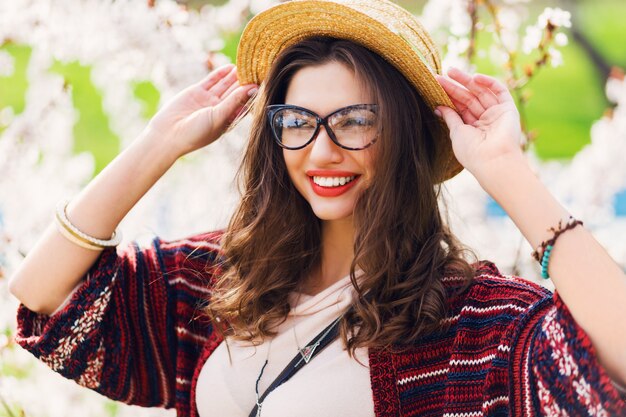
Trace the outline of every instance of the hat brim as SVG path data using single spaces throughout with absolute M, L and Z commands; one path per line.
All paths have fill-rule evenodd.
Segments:
M 349 40 L 362 45 L 378 54 L 399 70 L 417 90 L 432 110 L 441 105 L 455 108 L 450 99 L 433 74 L 441 72 L 437 62 L 429 62 L 422 51 L 397 30 L 349 6 L 329 1 L 319 0 L 301 0 L 283 3 L 268 9 L 255 16 L 244 29 L 238 46 L 237 59 L 238 76 L 241 85 L 250 83 L 261 84 L 278 55 L 286 48 L 312 36 L 326 36 Z M 436 181 L 441 182 L 454 176 L 463 169 L 454 156 L 449 137 L 447 126 L 441 121 L 444 127 L 445 136 L 437 139 L 437 155 L 435 163 L 439 177 Z

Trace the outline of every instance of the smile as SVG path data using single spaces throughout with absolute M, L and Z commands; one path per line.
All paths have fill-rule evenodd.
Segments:
M 318 185 L 324 187 L 335 187 L 342 186 L 354 180 L 357 176 L 343 177 L 333 177 L 313 176 L 313 182 Z
M 326 176 L 310 176 L 308 177 L 313 190 L 317 195 L 324 197 L 335 197 L 344 194 L 354 186 L 358 181 L 361 175 L 354 175 L 350 176 L 338 176 L 334 177 Z

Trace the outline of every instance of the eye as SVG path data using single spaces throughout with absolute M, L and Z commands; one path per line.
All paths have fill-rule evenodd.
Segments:
M 287 113 L 287 112 L 280 115 L 277 119 L 277 123 L 284 128 L 293 129 L 297 129 L 314 128 L 314 122 L 312 123 L 310 116 L 291 112 Z
M 368 128 L 374 126 L 376 122 L 376 117 L 375 113 L 367 111 L 353 111 L 345 114 L 341 114 L 335 119 L 333 124 L 337 128 Z
M 344 127 L 357 126 L 370 126 L 372 125 L 372 121 L 364 117 L 351 117 L 344 120 L 340 123 L 340 126 Z

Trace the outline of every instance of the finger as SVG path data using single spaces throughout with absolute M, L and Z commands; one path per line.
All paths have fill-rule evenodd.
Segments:
M 237 82 L 237 71 L 235 67 L 233 67 L 230 72 L 229 72 L 220 80 L 213 86 L 207 91 L 211 93 L 218 97 L 223 96 L 224 92 L 228 90 L 231 86 L 233 84 Z
M 476 117 L 475 117 L 470 109 L 467 108 L 464 104 L 453 99 L 451 100 L 455 107 L 456 111 L 462 118 L 465 124 L 472 124 L 481 119 Z
M 492 91 L 475 81 L 473 76 L 457 68 L 451 68 L 448 72 L 448 76 L 465 87 L 475 95 L 485 109 L 498 104 L 498 100 Z
M 477 74 L 474 78 L 475 82 L 479 83 L 489 89 L 497 98 L 500 103 L 509 102 L 513 102 L 513 99 L 507 87 L 502 83 L 496 79 L 492 77 L 482 74 Z
M 217 68 L 209 73 L 204 79 L 199 82 L 199 84 L 203 89 L 208 90 L 220 80 L 227 74 L 231 71 L 234 66 L 233 64 L 227 64 Z
M 467 108 L 462 108 L 463 104 L 461 103 L 455 102 L 453 99 L 453 103 L 457 109 L 457 113 L 461 116 L 462 119 L 465 124 L 472 124 L 479 120 L 481 120 L 480 119 L 474 116 L 471 110 Z
M 222 100 L 226 97 L 241 85 L 237 82 L 234 82 L 220 97 L 221 101 Z
M 226 97 L 214 108 L 215 121 L 219 128 L 223 128 L 233 120 L 238 113 L 240 108 L 246 105 L 250 98 L 250 93 L 253 93 L 257 86 L 253 84 L 250 84 L 238 87 Z
M 468 109 L 475 119 L 478 119 L 484 113 L 485 109 L 475 95 L 463 86 L 448 78 L 441 76 L 437 76 L 437 79 L 448 95 L 459 109 L 466 114 Z
M 455 111 L 448 107 L 444 106 L 438 106 L 435 111 L 435 113 L 443 118 L 450 131 L 451 132 L 460 127 L 464 125 L 462 118 Z
M 458 113 L 461 115 L 465 123 L 469 124 L 473 123 L 481 117 L 485 110 L 481 107 L 477 105 L 473 107 L 468 106 L 467 100 L 459 100 L 458 94 L 449 94 L 450 99 L 456 108 Z M 446 83 L 450 83 L 456 85 L 450 81 L 442 77 L 441 81 L 442 86 Z M 479 114 L 474 114 L 479 112 Z

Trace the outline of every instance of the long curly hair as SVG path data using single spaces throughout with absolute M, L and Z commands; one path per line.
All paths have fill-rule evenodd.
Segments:
M 390 347 L 413 343 L 423 336 L 442 329 L 442 320 L 446 313 L 446 292 L 440 277 L 451 270 L 465 277 L 468 284 L 474 275 L 474 268 L 464 257 L 467 253 L 476 256 L 458 241 L 443 222 L 438 203 L 440 185 L 435 183 L 438 167 L 432 165 L 435 153 L 433 138 L 441 134 L 442 125 L 418 93 L 400 72 L 374 52 L 350 41 L 324 37 L 307 38 L 284 50 L 276 59 L 249 110 L 252 115 L 251 135 L 238 174 L 242 198 L 222 238 L 224 258 L 223 273 L 217 278 L 206 310 L 222 335 L 256 343 L 275 334 L 273 327 L 285 320 L 290 309 L 288 296 L 320 262 L 321 244 L 321 222 L 290 180 L 280 148 L 273 141 L 265 110 L 266 105 L 283 103 L 290 80 L 299 69 L 336 61 L 351 69 L 362 85 L 369 89 L 379 108 L 380 135 L 374 159 L 375 177 L 358 198 L 353 213 L 355 226 L 354 255 L 350 270 L 351 281 L 357 292 L 352 309 L 340 321 L 341 337 L 351 356 L 357 347 Z M 360 269 L 363 274 L 357 279 L 355 272 Z

